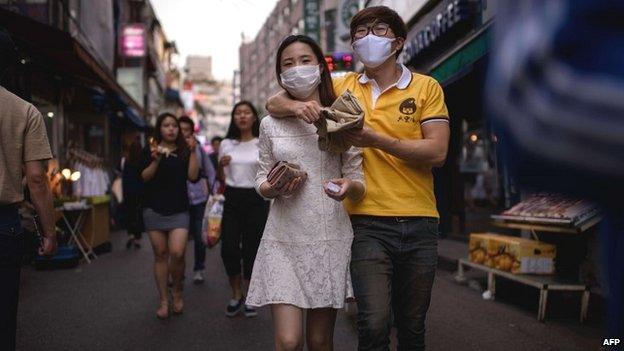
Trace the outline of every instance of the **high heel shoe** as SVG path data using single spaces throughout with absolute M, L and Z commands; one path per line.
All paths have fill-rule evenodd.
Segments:
M 156 313 L 157 318 L 163 320 L 169 318 L 169 306 L 168 302 L 161 302 L 160 306 Z

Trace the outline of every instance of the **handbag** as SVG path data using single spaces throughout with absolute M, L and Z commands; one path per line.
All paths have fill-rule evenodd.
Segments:
M 321 118 L 314 124 L 317 128 L 318 142 L 318 146 L 321 151 L 327 151 L 333 154 L 339 154 L 347 150 L 351 147 L 342 136 L 341 132 L 352 129 L 362 129 L 364 125 L 364 112 L 357 98 L 347 89 L 343 94 L 338 97 L 330 107 L 322 108 Z
M 214 188 L 217 184 L 216 181 L 207 202 L 202 223 L 202 240 L 205 245 L 210 248 L 214 247 L 219 242 L 221 235 L 223 208 L 225 198 L 223 194 L 218 194 L 214 192 Z
M 295 164 L 289 163 L 285 161 L 278 161 L 273 167 L 267 176 L 267 180 L 273 189 L 280 189 L 292 182 L 295 178 L 299 177 L 303 179 L 307 179 L 307 172 L 301 170 L 299 166 Z

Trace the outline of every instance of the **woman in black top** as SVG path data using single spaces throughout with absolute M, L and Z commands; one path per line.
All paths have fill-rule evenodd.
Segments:
M 189 216 L 189 203 L 186 183 L 187 179 L 193 181 L 197 179 L 199 171 L 198 162 L 195 152 L 189 150 L 195 150 L 196 142 L 194 138 L 190 138 L 185 141 L 180 131 L 179 124 L 175 116 L 167 112 L 158 116 L 154 143 L 144 149 L 142 160 L 141 177 L 145 183 L 143 216 L 145 227 L 153 247 L 155 256 L 154 272 L 161 301 L 157 314 L 157 318 L 167 318 L 169 314 L 169 302 L 167 290 L 167 278 L 171 272 L 173 287 L 172 291 L 173 313 L 178 314 L 183 310 L 182 290 L 184 267 L 184 255 L 188 238 Z

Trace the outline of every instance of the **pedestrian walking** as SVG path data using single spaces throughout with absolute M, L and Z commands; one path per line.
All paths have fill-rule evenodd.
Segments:
M 232 297 L 226 308 L 226 316 L 232 317 L 238 314 L 243 307 L 244 303 L 243 281 L 248 282 L 251 277 L 254 262 L 268 214 L 268 202 L 258 195 L 255 190 L 255 177 L 258 169 L 259 161 L 258 139 L 259 133 L 259 120 L 257 112 L 253 105 L 247 101 L 237 102 L 232 111 L 232 119 L 226 137 L 221 143 L 219 153 L 219 176 L 225 184 L 224 194 L 225 198 L 222 222 L 222 239 L 221 254 L 232 291 Z M 244 306 L 244 315 L 252 318 L 258 314 L 252 306 Z
M 167 289 L 169 273 L 172 279 L 172 310 L 174 314 L 182 314 L 184 305 L 182 294 L 185 262 L 184 257 L 188 238 L 189 218 L 189 202 L 187 190 L 187 180 L 195 181 L 199 173 L 198 159 L 195 152 L 196 142 L 194 138 L 184 139 L 176 116 L 169 113 L 163 113 L 157 118 L 154 141 L 143 150 L 141 169 L 141 176 L 145 184 L 143 218 L 155 254 L 154 272 L 160 299 L 160 306 L 155 314 L 161 319 L 169 317 L 169 297 Z
M 297 119 L 278 119 L 267 116 L 262 121 L 260 129 L 260 168 L 256 178 L 256 190 L 265 197 L 274 199 L 255 263 L 247 301 L 248 305 L 257 306 L 270 305 L 272 311 L 276 350 L 303 350 L 305 326 L 308 350 L 333 350 L 333 334 L 337 312 L 353 294 L 349 272 L 349 264 L 353 230 L 342 200 L 348 197 L 356 202 L 364 193 L 361 150 L 352 147 L 342 153 L 330 153 L 319 149 L 316 127 Z M 314 101 L 321 106 L 330 106 L 336 99 L 333 89 L 330 72 L 321 49 L 313 39 L 303 35 L 292 35 L 283 40 L 277 51 L 276 67 L 279 84 L 294 98 L 300 101 Z M 295 163 L 307 176 L 300 176 L 281 186 L 267 181 L 267 176 L 278 160 Z M 328 187 L 328 180 L 339 187 L 333 193 Z
M 352 144 L 363 148 L 363 168 L 367 189 L 365 197 L 357 203 L 347 199 L 346 204 L 351 217 L 354 233 L 351 264 L 353 286 L 358 308 L 357 319 L 359 342 L 359 350 L 384 350 L 388 348 L 392 313 L 396 324 L 399 350 L 425 350 L 425 320 L 430 301 L 437 261 L 438 215 L 433 187 L 432 167 L 440 166 L 445 162 L 449 137 L 449 119 L 442 88 L 433 78 L 412 72 L 396 61 L 404 46 L 407 30 L 404 22 L 396 12 L 386 6 L 374 6 L 363 9 L 352 18 L 350 25 L 350 36 L 353 49 L 364 66 L 363 74 L 350 73 L 333 81 L 335 92 L 343 92 L 348 89 L 365 105 L 365 128 L 344 132 L 345 139 Z M 269 99 L 267 106 L 272 116 L 294 116 L 311 123 L 318 120 L 321 107 L 316 101 L 293 101 L 285 91 Z
M 196 140 L 195 154 L 199 162 L 199 176 L 196 182 L 187 181 L 188 194 L 190 205 L 189 216 L 190 214 L 189 235 L 194 240 L 194 250 L 193 283 L 200 284 L 204 282 L 204 276 L 206 253 L 206 247 L 202 240 L 202 227 L 206 205 L 210 192 L 215 182 L 216 172 L 208 156 Z M 189 116 L 181 116 L 178 120 L 180 125 L 181 131 L 185 139 L 192 138 L 196 139 L 194 135 L 194 122 Z
M 37 225 L 40 229 L 42 237 L 38 254 L 45 256 L 55 255 L 57 245 L 52 197 L 49 187 L 44 161 L 52 158 L 43 117 L 34 106 L 13 94 L 0 85 L 0 266 L 0 280 L 2 284 L 0 291 L 0 350 L 15 350 L 16 324 L 21 266 L 24 242 L 24 235 L 18 212 L 18 204 L 24 200 L 22 181 L 25 172 L 27 185 L 33 205 L 40 221 Z M 0 80 L 4 75 L 8 68 L 18 60 L 14 43 L 7 32 L 0 28 Z
M 140 168 L 142 147 L 139 141 L 135 139 L 129 146 L 127 158 L 124 159 L 122 166 L 122 182 L 123 204 L 125 224 L 128 237 L 126 244 L 126 249 L 141 249 L 140 241 L 144 230 L 143 219 L 143 209 L 142 205 L 143 187 Z

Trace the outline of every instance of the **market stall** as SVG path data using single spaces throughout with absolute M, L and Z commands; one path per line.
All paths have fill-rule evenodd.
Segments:
M 465 268 L 469 267 L 486 273 L 488 281 L 485 297 L 494 298 L 496 293 L 496 277 L 502 277 L 526 285 L 534 287 L 540 290 L 537 318 L 542 322 L 545 318 L 549 291 L 577 291 L 581 293 L 580 304 L 580 321 L 583 322 L 586 318 L 590 295 L 591 284 L 580 277 L 578 273 L 579 261 L 585 258 L 572 253 L 563 245 L 557 245 L 551 242 L 549 235 L 566 236 L 554 242 L 583 241 L 582 235 L 586 235 L 602 218 L 599 209 L 591 203 L 582 200 L 565 198 L 557 195 L 542 193 L 532 195 L 499 215 L 492 215 L 493 223 L 497 227 L 525 230 L 530 233 L 531 239 L 490 233 L 473 233 L 470 237 L 470 250 L 468 259 L 459 259 L 457 280 L 463 280 Z

